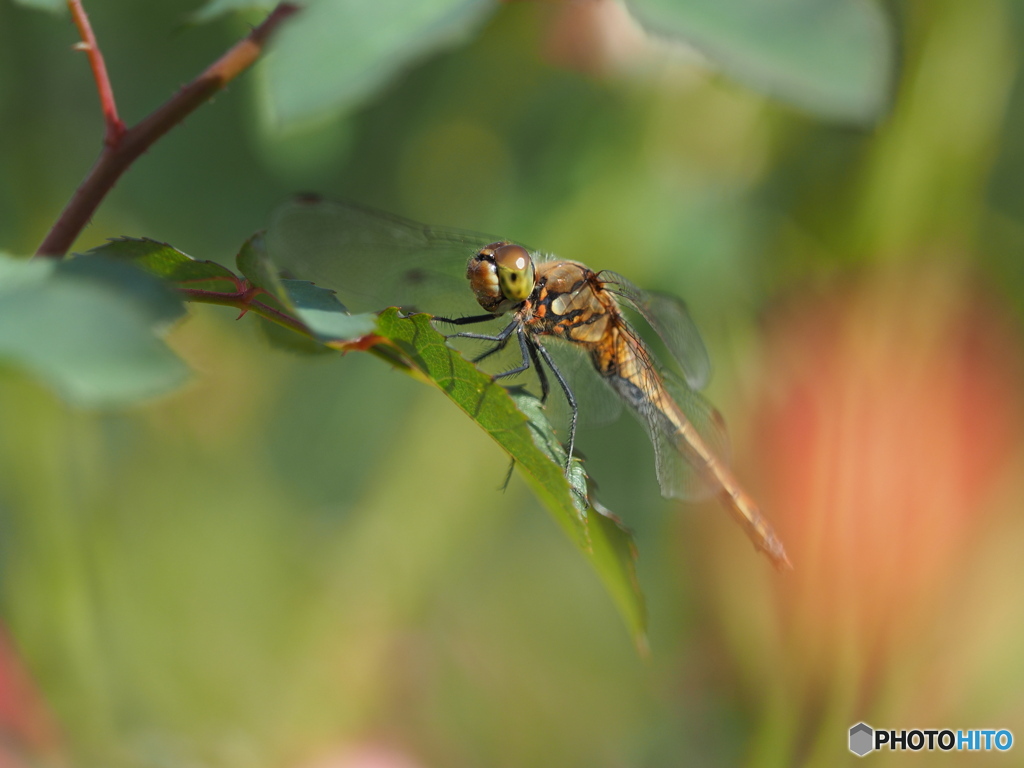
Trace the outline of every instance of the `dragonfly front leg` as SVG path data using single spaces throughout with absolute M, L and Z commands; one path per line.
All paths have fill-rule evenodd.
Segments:
M 497 342 L 503 347 L 510 337 L 513 332 L 519 327 L 518 321 L 514 321 L 507 326 L 497 335 L 480 334 L 467 332 L 460 332 L 453 334 L 446 335 L 445 339 L 456 338 L 464 338 Z M 493 315 L 485 317 L 484 316 L 468 318 L 462 318 L 461 321 L 442 318 L 435 318 L 433 319 L 454 324 L 466 324 L 472 322 L 481 322 L 485 319 L 493 319 Z M 497 347 L 495 351 L 501 348 Z
M 533 343 L 557 379 L 565 395 L 571 410 L 571 415 L 568 438 L 565 474 L 569 475 L 573 456 L 578 413 L 578 408 L 576 400 L 570 388 L 548 352 L 541 343 L 534 338 Z
M 457 318 L 449 318 L 436 316 L 432 317 L 434 321 L 440 322 L 453 325 L 460 325 L 480 323 L 495 319 L 497 315 L 489 314 Z

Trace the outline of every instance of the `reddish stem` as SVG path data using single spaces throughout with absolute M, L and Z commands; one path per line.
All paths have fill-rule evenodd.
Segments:
M 117 144 L 126 130 L 123 121 L 119 118 L 113 92 L 106 68 L 105 62 L 87 15 L 80 0 L 67 0 L 67 4 L 82 41 L 76 48 L 87 53 L 96 83 L 106 126 L 104 145 L 111 147 Z
M 244 313 L 251 310 L 265 318 L 304 335 L 312 337 L 312 334 L 304 324 L 289 315 L 262 302 L 254 300 L 255 296 L 266 292 L 258 288 L 246 288 L 237 292 L 222 292 L 197 289 L 179 289 L 179 293 L 188 301 L 236 307 Z
M 98 160 L 74 194 L 37 251 L 36 256 L 59 258 L 67 252 L 106 195 L 129 166 L 158 139 L 256 61 L 270 36 L 283 21 L 298 10 L 298 6 L 285 2 L 279 4 L 262 23 L 195 79 L 181 89 L 169 100 L 137 124 L 126 130 L 114 144 L 106 144 Z

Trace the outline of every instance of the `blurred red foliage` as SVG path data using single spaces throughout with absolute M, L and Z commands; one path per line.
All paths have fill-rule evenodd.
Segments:
M 46 708 L 42 697 L 22 664 L 12 643 L 4 631 L 0 628 L 0 768 L 18 768 L 22 766 L 37 765 L 43 760 L 47 764 L 56 764 L 59 745 L 58 731 Z
M 792 578 L 779 580 L 777 587 L 786 654 L 813 677 L 828 676 L 838 658 L 857 658 L 868 665 L 879 662 L 899 638 L 910 639 L 941 601 L 944 588 L 972 554 L 972 543 L 991 517 L 991 495 L 1020 446 L 1023 387 L 1020 338 L 996 301 L 955 274 L 937 270 L 868 277 L 778 306 L 767 321 L 763 376 L 750 445 L 772 447 L 757 456 L 764 505 L 778 525 L 796 568 Z

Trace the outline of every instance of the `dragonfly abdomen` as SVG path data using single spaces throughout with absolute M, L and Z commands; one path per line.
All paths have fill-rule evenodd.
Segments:
M 700 483 L 715 494 L 742 526 L 755 546 L 766 553 L 777 569 L 792 568 L 780 540 L 753 500 L 735 478 L 722 457 L 718 457 L 665 389 L 661 381 L 644 380 L 643 387 L 616 372 L 601 371 L 606 380 L 651 431 L 658 430 L 664 439 L 660 442 L 657 436 L 651 434 L 656 450 L 673 450 L 679 454 L 696 474 Z M 659 478 L 664 495 L 686 497 L 671 477 L 661 477 L 667 465 L 659 456 Z M 667 446 L 659 449 L 659 444 Z

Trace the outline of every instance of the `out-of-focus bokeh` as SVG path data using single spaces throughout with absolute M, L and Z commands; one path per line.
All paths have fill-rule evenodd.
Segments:
M 170 341 L 197 373 L 189 387 L 159 401 L 112 413 L 73 410 L 24 374 L 0 371 L 0 765 L 409 767 L 455 766 L 833 766 L 850 760 L 846 730 L 861 719 L 880 728 L 1008 728 L 1024 739 L 1024 484 L 1022 466 L 1024 271 L 1024 10 L 1013 0 L 908 0 L 889 3 L 899 43 L 892 111 L 876 126 L 861 129 L 817 120 L 651 47 L 615 5 L 506 4 L 470 43 L 420 62 L 356 112 L 283 138 L 272 133 L 256 94 L 262 73 L 249 74 L 153 147 L 119 183 L 75 248 L 81 251 L 116 235 L 149 236 L 225 264 L 288 194 L 307 190 L 355 200 L 428 222 L 503 234 L 686 298 L 717 366 L 709 394 L 730 423 L 736 472 L 778 527 L 796 570 L 777 575 L 720 508 L 662 501 L 644 431 L 629 419 L 583 433 L 580 444 L 603 501 L 635 531 L 650 623 L 650 657 L 640 658 L 599 580 L 518 479 L 499 492 L 508 462 L 499 449 L 440 394 L 361 354 L 294 357 L 267 345 L 256 318 L 198 305 Z M 31 253 L 98 152 L 102 131 L 92 80 L 70 24 L 0 1 L 0 245 L 9 252 Z M 136 121 L 245 32 L 240 20 L 182 28 L 194 2 L 88 3 L 125 119 Z M 976 758 L 1007 765 L 1021 749 Z M 869 759 L 894 766 L 907 756 L 886 752 Z M 929 765 L 959 758 L 934 752 Z

